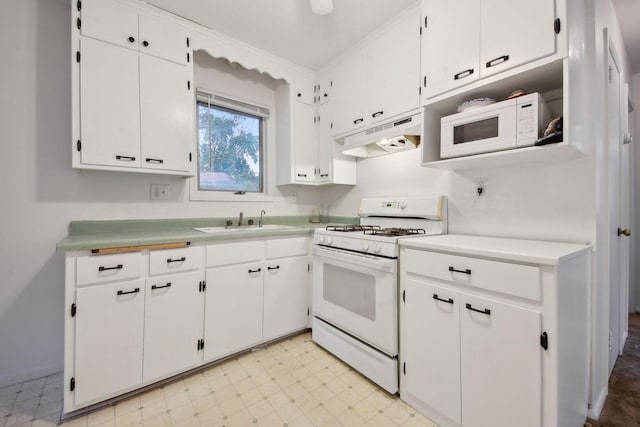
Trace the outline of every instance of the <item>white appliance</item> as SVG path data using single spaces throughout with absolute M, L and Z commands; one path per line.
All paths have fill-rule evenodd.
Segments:
M 435 234 L 445 234 L 447 230 L 447 210 L 446 199 L 442 196 L 417 196 L 413 197 L 370 198 L 361 200 L 360 213 L 360 225 L 331 226 L 315 231 L 313 250 L 313 302 L 312 337 L 314 341 L 362 373 L 390 393 L 398 392 L 398 269 L 399 239 Z
M 468 109 L 462 112 L 441 118 L 441 158 L 448 158 L 532 146 L 542 133 L 549 120 L 549 112 L 546 104 L 539 93 L 533 93 L 486 106 Z

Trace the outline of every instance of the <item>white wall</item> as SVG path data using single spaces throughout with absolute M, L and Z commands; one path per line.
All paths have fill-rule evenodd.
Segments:
M 72 170 L 71 166 L 70 99 L 70 2 L 45 0 L 0 1 L 0 52 L 4 59 L 0 68 L 0 136 L 2 167 L 0 171 L 0 194 L 2 198 L 0 216 L 0 385 L 36 375 L 61 370 L 63 357 L 63 256 L 55 251 L 55 244 L 66 236 L 69 222 L 75 220 L 236 216 L 241 209 L 250 218 L 265 209 L 268 215 L 309 215 L 313 206 L 319 205 L 321 190 L 305 187 L 275 188 L 275 175 L 269 175 L 270 189 L 276 200 L 272 203 L 253 203 L 189 202 L 188 181 L 182 178 L 152 175 Z M 148 200 L 150 183 L 170 184 L 170 200 L 162 202 Z M 295 191 L 298 204 L 291 204 L 286 196 Z M 270 152 L 268 156 L 273 162 L 275 153 Z

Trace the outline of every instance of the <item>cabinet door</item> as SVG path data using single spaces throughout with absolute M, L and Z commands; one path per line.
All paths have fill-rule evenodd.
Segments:
M 133 9 L 120 2 L 109 0 L 84 0 L 76 2 L 81 4 L 81 35 L 101 40 L 106 42 L 135 50 L 138 50 L 138 13 Z
M 481 0 L 481 44 L 480 71 L 481 77 L 489 75 L 553 54 L 556 49 L 556 36 L 554 30 L 554 21 L 555 17 L 554 0 L 541 0 L 537 1 L 521 0 Z
M 317 138 L 316 131 L 316 127 L 315 106 L 299 102 L 294 102 L 295 114 L 294 130 L 294 156 L 295 160 L 294 175 L 294 180 L 298 182 L 315 182 L 316 142 Z
M 466 427 L 482 427 L 516 425 L 524 427 L 541 427 L 542 348 L 540 344 L 541 320 L 541 313 L 483 298 L 470 296 L 462 294 L 462 304 L 460 308 L 461 336 L 462 414 L 462 424 Z
M 140 124 L 138 68 L 138 53 L 91 39 L 81 39 L 80 79 L 81 159 L 82 164 L 105 165 L 127 167 L 140 167 Z
M 77 306 L 75 348 L 75 406 L 96 400 L 100 400 L 140 384 L 142 380 L 143 358 L 144 280 L 138 280 L 111 284 L 81 288 L 76 291 L 76 302 Z
M 298 331 L 307 327 L 309 302 L 308 291 L 308 256 L 297 257 L 266 261 L 265 265 L 264 292 L 264 313 L 263 336 L 264 341 L 285 335 L 292 332 Z
M 187 369 L 196 365 L 199 361 L 198 340 L 202 338 L 204 296 L 200 291 L 201 272 L 194 272 L 147 280 L 144 315 L 144 361 L 143 378 L 145 382 L 156 380 Z
M 318 163 L 318 178 L 320 183 L 331 182 L 332 178 L 331 169 L 332 171 L 333 145 L 335 143 L 331 135 L 331 107 L 332 103 L 324 103 L 319 106 L 318 123 L 318 139 L 317 143 Z
M 140 55 L 140 96 L 142 155 L 141 164 L 145 168 L 181 171 L 190 171 L 189 153 L 195 149 L 195 138 L 193 134 L 191 95 L 188 85 L 189 77 L 189 71 L 187 67 L 146 55 Z
M 303 103 L 309 105 L 315 105 L 315 100 L 316 92 L 315 75 L 309 74 L 296 73 L 295 77 L 294 86 L 294 97 L 295 101 Z
M 204 360 L 209 361 L 248 348 L 262 340 L 263 292 L 263 282 L 262 263 L 253 263 L 208 269 L 205 311 L 205 346 Z
M 460 298 L 458 293 L 423 282 L 408 279 L 405 283 L 405 301 L 403 305 L 404 312 L 401 335 L 403 354 L 403 360 L 406 365 L 406 371 L 404 377 L 406 393 L 410 396 L 402 396 L 410 401 L 416 400 L 435 409 L 443 415 L 457 423 L 461 423 L 460 362 L 460 339 L 459 324 Z
M 154 16 L 144 15 L 140 15 L 139 20 L 140 52 L 152 55 L 182 64 L 187 64 L 187 54 L 189 51 L 187 44 L 187 37 L 186 32 L 183 27 Z
M 333 70 L 324 72 L 318 76 L 319 78 L 317 93 L 318 100 L 320 104 L 324 104 L 332 99 L 332 93 L 333 87 L 332 76 Z
M 332 121 L 333 125 L 332 134 L 337 135 L 353 132 L 365 126 L 366 116 L 366 103 L 367 97 L 366 82 L 367 76 L 366 51 L 363 49 L 345 55 L 340 62 L 334 69 L 333 90 L 334 101 L 332 115 Z
M 416 9 L 416 14 L 410 13 L 395 25 L 389 27 L 379 36 L 372 41 L 368 50 L 368 88 L 369 100 L 368 119 L 371 123 L 384 120 L 419 107 L 420 67 L 420 36 L 418 31 L 420 17 Z
M 480 32 L 480 0 L 453 0 L 444 2 L 436 0 L 422 0 L 423 27 L 422 40 L 422 82 L 424 89 L 424 98 L 427 99 L 474 81 L 479 78 L 480 72 L 478 65 L 480 56 L 480 43 L 478 39 Z

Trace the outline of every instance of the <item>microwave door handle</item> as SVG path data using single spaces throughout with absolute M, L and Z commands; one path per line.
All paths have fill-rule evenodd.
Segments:
M 351 254 L 347 252 L 328 249 L 324 249 L 315 245 L 313 251 L 314 256 L 318 256 L 333 260 L 354 264 L 383 271 L 392 271 L 395 260 L 383 258 L 373 258 Z

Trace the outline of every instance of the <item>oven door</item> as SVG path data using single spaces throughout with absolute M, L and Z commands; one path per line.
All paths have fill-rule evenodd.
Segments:
M 395 357 L 398 353 L 397 312 L 397 260 L 384 258 L 314 245 L 313 252 L 313 314 L 317 317 L 391 356 Z

